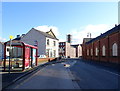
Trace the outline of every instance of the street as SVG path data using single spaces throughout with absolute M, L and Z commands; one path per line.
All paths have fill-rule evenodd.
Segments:
M 67 58 L 66 62 L 57 63 L 55 64 L 49 65 L 39 70 L 34 74 L 26 77 L 12 85 L 7 88 L 8 89 L 118 89 L 118 79 L 120 76 L 116 73 L 112 72 L 100 67 L 98 67 L 94 65 L 86 63 L 80 60 L 70 59 L 69 61 Z
M 75 65 L 70 68 L 70 69 L 76 78 L 78 78 L 78 82 L 77 80 L 79 86 L 80 86 L 81 89 L 118 89 L 118 85 L 119 85 L 118 83 L 120 75 L 119 75 L 111 70 L 106 69 L 101 66 L 94 65 L 78 60 Z
M 70 62 L 71 63 L 67 64 L 68 62 L 58 63 L 50 65 L 49 65 L 38 71 L 36 73 L 29 77 L 28 75 L 26 79 L 25 77 L 22 81 L 19 81 L 16 83 L 9 87 L 7 88 L 10 89 L 79 89 L 79 87 L 77 83 L 71 80 L 74 79 L 71 74 L 69 69 L 68 68 L 69 66 L 74 64 L 76 62 L 72 61 L 74 62 Z M 66 64 L 68 65 L 65 65 Z

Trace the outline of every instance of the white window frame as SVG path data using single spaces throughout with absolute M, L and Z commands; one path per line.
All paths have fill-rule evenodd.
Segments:
M 112 46 L 112 56 L 118 56 L 118 47 L 117 43 L 114 43 Z

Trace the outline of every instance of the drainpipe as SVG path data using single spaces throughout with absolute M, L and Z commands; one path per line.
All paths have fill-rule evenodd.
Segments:
M 4 65 L 4 72 L 6 69 L 6 45 L 7 41 L 4 45 L 4 63 L 3 61 Z
M 120 64 L 120 59 L 119 61 L 120 57 L 120 30 L 118 33 L 118 64 Z
M 99 50 L 98 57 L 98 61 L 100 61 L 100 40 L 98 40 L 99 46 Z
M 108 42 L 108 52 L 107 50 L 108 54 L 107 62 L 109 62 L 110 52 L 109 40 L 109 36 L 107 36 Z

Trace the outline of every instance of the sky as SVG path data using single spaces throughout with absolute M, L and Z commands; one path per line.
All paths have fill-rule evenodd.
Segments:
M 20 34 L 20 35 L 23 34 L 27 33 L 31 28 L 35 28 L 45 32 L 52 28 L 54 32 L 59 40 L 60 41 L 66 41 L 66 36 L 67 34 L 71 34 L 72 36 L 72 44 L 81 44 L 83 40 L 83 38 L 86 38 L 88 33 L 91 33 L 92 37 L 91 35 L 92 38 L 96 37 L 102 33 L 103 33 L 109 30 L 115 26 L 115 24 L 118 24 L 118 2 L 2 2 L 2 35 L 0 35 L 0 41 L 5 41 L 9 40 L 9 36 L 12 35 L 15 37 Z

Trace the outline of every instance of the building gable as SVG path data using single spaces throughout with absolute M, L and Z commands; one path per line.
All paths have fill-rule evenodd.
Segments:
M 55 34 L 53 32 L 51 28 L 50 31 L 46 32 L 48 34 L 55 38 L 56 38 Z

